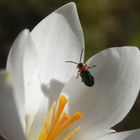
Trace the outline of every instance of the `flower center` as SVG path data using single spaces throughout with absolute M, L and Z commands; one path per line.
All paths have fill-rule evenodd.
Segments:
M 66 97 L 62 95 L 59 99 L 59 103 L 55 114 L 56 102 L 56 101 L 53 102 L 51 107 L 48 113 L 48 114 L 45 119 L 44 126 L 41 132 L 38 140 L 56 140 L 64 131 L 66 129 L 72 124 L 76 121 L 80 119 L 82 117 L 82 113 L 80 112 L 76 112 L 71 118 L 65 111 L 64 113 L 64 108 L 68 102 L 67 98 Z M 72 130 L 65 136 L 64 137 L 62 140 L 68 140 L 76 133 L 80 130 L 80 126 L 77 127 Z

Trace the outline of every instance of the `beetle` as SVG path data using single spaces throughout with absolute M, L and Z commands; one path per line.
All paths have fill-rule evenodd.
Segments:
M 96 65 L 90 66 L 92 67 L 88 66 L 86 66 L 88 65 L 81 62 L 81 61 L 83 53 L 83 49 L 84 50 L 83 48 L 80 55 L 80 59 L 79 63 L 72 61 L 64 61 L 67 63 L 71 63 L 76 64 L 78 69 L 77 74 L 76 80 L 79 76 L 80 74 L 80 78 L 81 76 L 82 81 L 86 86 L 91 87 L 94 85 L 94 79 L 95 79 L 93 75 L 92 75 L 88 69 L 95 67 L 96 67 Z

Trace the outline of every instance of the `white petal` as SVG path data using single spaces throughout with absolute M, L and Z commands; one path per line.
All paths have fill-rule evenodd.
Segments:
M 139 91 L 140 87 L 140 54 L 138 49 L 134 47 L 122 47 L 120 48 L 113 48 L 105 50 L 94 56 L 88 61 L 88 66 L 97 65 L 96 68 L 91 69 L 91 74 L 93 74 L 95 78 L 95 85 L 92 87 L 88 87 L 83 84 L 79 79 L 77 81 L 74 76 L 66 86 L 63 91 L 64 93 L 69 95 L 70 103 L 70 111 L 74 112 L 78 110 L 84 113 L 84 116 L 81 125 L 82 126 L 81 135 L 85 133 L 88 129 L 92 129 L 92 132 L 110 128 L 122 120 L 127 114 L 130 110 L 135 101 Z
M 65 63 L 65 61 L 70 60 L 79 62 L 79 59 L 81 51 L 84 46 L 84 42 L 82 29 L 79 20 L 76 7 L 74 3 L 70 3 L 58 9 L 48 16 L 43 20 L 35 27 L 31 33 L 34 40 L 36 46 L 39 52 L 38 73 L 39 76 L 41 80 L 45 83 L 50 83 L 51 85 L 52 80 L 56 80 L 65 83 L 68 79 L 75 68 L 75 65 Z
M 15 94 L 16 103 L 17 103 L 18 110 L 20 113 L 20 117 L 23 125 L 25 128 L 25 108 L 27 113 L 28 112 L 32 106 L 32 105 L 29 104 L 35 104 L 34 98 L 33 97 L 34 93 L 29 90 L 30 80 L 35 70 L 35 68 L 37 61 L 37 55 L 31 36 L 29 30 L 26 29 L 22 31 L 16 39 L 11 48 L 8 58 L 7 65 L 7 69 L 10 71 L 13 78 Z M 31 95 L 32 97 L 32 102 L 30 101 L 29 103 L 29 99 Z M 25 95 L 26 97 L 26 109 L 25 106 Z M 26 92 L 26 96 L 25 94 Z
M 33 120 L 35 116 L 38 111 L 38 106 L 39 108 L 40 103 L 39 103 L 42 98 L 41 93 L 43 92 L 41 91 L 40 90 L 41 84 L 37 76 L 37 79 L 35 78 L 36 74 L 36 68 L 38 59 L 38 55 L 30 34 L 28 35 L 27 41 L 26 48 L 24 52 L 23 69 L 24 80 L 25 96 L 25 103 L 26 121 L 26 132 L 28 132 L 32 123 Z
M 97 140 L 139 140 L 140 138 L 140 129 L 136 129 L 138 130 L 135 130 L 123 132 L 110 134 L 103 137 Z
M 99 131 L 94 133 L 91 128 L 91 131 L 89 128 L 88 131 L 83 135 L 80 134 L 82 133 L 77 133 L 77 137 L 75 137 L 75 140 L 78 140 L 76 139 L 81 140 L 88 140 L 86 139 L 91 140 L 97 140 L 97 139 L 106 135 L 108 135 L 115 132 L 115 131 L 110 129 Z
M 31 33 L 37 49 L 39 53 L 39 57 L 38 66 L 34 78 L 39 80 L 40 84 L 41 84 L 41 88 L 36 88 L 35 92 L 37 92 L 40 97 L 35 99 L 39 100 L 37 104 L 34 108 L 38 108 L 37 106 L 38 104 L 40 108 L 38 113 L 35 118 L 28 136 L 30 140 L 35 139 L 39 136 L 39 133 L 42 127 L 43 127 L 42 123 L 44 118 L 47 113 L 50 103 L 58 97 L 64 84 L 68 79 L 73 72 L 75 68 L 75 65 L 71 64 L 66 64 L 65 61 L 69 60 L 78 61 L 79 63 L 80 55 L 81 51 L 84 46 L 83 35 L 81 27 L 77 13 L 76 7 L 74 3 L 70 3 L 58 9 L 51 14 L 42 21 L 35 27 Z M 35 87 L 38 87 L 39 83 L 35 83 L 37 84 L 31 84 Z
M 25 103 L 24 97 L 25 99 L 24 89 L 24 85 L 23 68 L 23 64 L 24 54 L 26 46 L 28 43 L 28 38 L 29 32 L 26 28 L 26 30 L 22 31 L 16 39 L 13 44 L 10 51 L 7 62 L 7 70 L 10 71 L 13 80 L 15 99 L 16 103 L 20 116 L 21 122 L 22 120 L 22 125 L 25 127 L 24 115 Z
M 0 71 L 0 135 L 4 136 L 8 140 L 25 140 L 25 139 L 22 127 L 20 122 L 19 115 L 17 110 L 17 106 L 16 106 L 14 97 L 13 90 L 11 83 L 11 81 L 9 73 L 4 71 Z
M 23 67 L 23 72 L 24 78 L 25 88 L 26 88 L 30 85 L 30 81 L 32 78 L 36 70 L 38 58 L 38 54 L 33 41 L 31 35 L 29 31 L 28 34 L 24 39 L 24 43 L 20 45 L 24 48 L 25 48 L 24 52 L 23 63 L 22 61 L 23 65 L 22 63 Z M 28 89 L 25 90 L 28 92 Z

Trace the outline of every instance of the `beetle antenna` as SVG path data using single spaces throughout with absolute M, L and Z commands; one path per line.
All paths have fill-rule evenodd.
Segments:
M 83 48 L 80 55 L 80 59 L 79 63 L 81 63 L 82 55 L 84 50 Z
M 78 63 L 73 61 L 65 61 L 65 63 L 73 63 L 78 65 Z

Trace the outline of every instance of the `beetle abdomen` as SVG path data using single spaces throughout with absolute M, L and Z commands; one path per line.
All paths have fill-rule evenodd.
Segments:
M 86 85 L 90 87 L 94 85 L 94 78 L 90 73 L 88 70 L 84 70 L 86 71 L 82 71 L 80 74 L 82 80 L 85 84 Z

